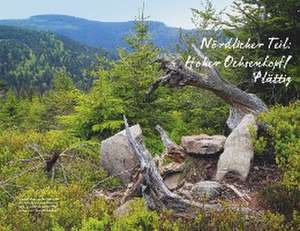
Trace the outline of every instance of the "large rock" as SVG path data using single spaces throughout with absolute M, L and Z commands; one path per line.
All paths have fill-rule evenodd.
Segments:
M 124 130 L 105 140 L 101 144 L 101 164 L 104 169 L 107 170 L 109 174 L 113 176 L 117 176 L 122 179 L 122 181 L 126 184 L 130 182 L 132 173 L 135 167 L 138 166 L 139 162 L 137 158 L 128 141 L 125 130 Z M 142 135 L 142 131 L 139 125 L 135 125 L 130 128 L 131 132 L 134 138 L 140 141 L 143 139 Z
M 200 181 L 193 186 L 191 190 L 192 192 L 192 196 L 198 198 L 204 198 L 213 199 L 221 195 L 221 189 L 222 185 L 220 183 L 213 181 Z
M 250 168 L 251 161 L 254 155 L 254 151 L 253 147 L 252 138 L 250 130 L 252 126 L 252 128 L 257 128 L 255 116 L 251 114 L 246 114 L 243 118 L 239 125 L 234 129 L 225 142 L 224 151 L 220 156 L 218 163 L 216 177 L 218 181 L 222 180 L 226 173 L 230 172 L 237 173 L 242 180 L 246 180 L 249 172 Z
M 181 140 L 181 146 L 184 148 L 186 152 L 191 154 L 206 155 L 214 154 L 219 152 L 222 151 L 225 143 L 226 137 L 220 135 L 210 136 L 203 134 L 201 135 L 187 136 L 183 136 Z

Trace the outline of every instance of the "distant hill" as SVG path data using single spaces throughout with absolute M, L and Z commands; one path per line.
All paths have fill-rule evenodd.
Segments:
M 70 16 L 58 15 L 40 15 L 38 16 L 34 16 L 27 19 L 13 20 L 0 20 L 0 24 L 5 25 L 11 25 L 26 28 L 38 29 L 38 30 L 55 32 L 86 45 L 97 48 L 102 48 L 113 52 L 118 47 L 126 47 L 126 43 L 124 42 L 123 37 L 133 32 L 134 28 L 134 21 L 122 22 L 105 22 L 93 21 Z M 179 40 L 180 29 L 169 27 L 162 23 L 161 22 L 149 21 L 149 25 L 150 33 L 155 44 L 157 46 L 163 49 L 170 50 L 174 50 Z M 188 32 L 185 29 L 184 32 Z
M 40 32 L 32 30 L 8 26 L 0 26 L 0 86 L 14 90 L 17 94 L 21 94 L 31 92 L 43 92 L 51 88 L 52 80 L 54 75 L 57 70 L 62 69 L 69 73 L 74 83 L 79 87 L 84 89 L 89 87 L 91 83 L 91 79 L 88 75 L 85 70 L 90 68 L 97 63 L 97 59 L 98 49 L 87 47 L 62 36 L 46 32 Z

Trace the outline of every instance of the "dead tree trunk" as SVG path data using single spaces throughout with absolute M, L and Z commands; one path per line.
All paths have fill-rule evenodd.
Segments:
M 231 105 L 230 117 L 227 122 L 228 126 L 233 129 L 238 125 L 246 114 L 252 114 L 256 116 L 260 113 L 266 111 L 267 107 L 262 100 L 255 96 L 247 93 L 241 90 L 221 77 L 218 71 L 214 68 L 210 68 L 206 74 L 198 73 L 187 67 L 179 60 L 173 60 L 161 59 L 162 67 L 166 72 L 166 75 L 155 82 L 150 86 L 148 95 L 161 85 L 168 85 L 172 87 L 193 86 L 209 90 Z M 143 195 L 149 208 L 159 210 L 165 208 L 170 209 L 178 213 L 192 213 L 200 209 L 209 210 L 214 209 L 219 210 L 221 209 L 220 205 L 212 204 L 200 204 L 193 201 L 187 200 L 181 197 L 177 194 L 169 190 L 165 184 L 157 168 L 155 163 L 151 158 L 150 154 L 142 143 L 138 143 L 133 137 L 129 128 L 126 117 L 124 115 L 124 120 L 129 143 L 135 152 L 140 162 L 140 167 L 142 176 L 142 187 Z M 158 130 L 166 147 L 170 146 L 172 143 L 163 130 L 158 128 Z M 200 50 L 193 46 L 194 50 L 200 58 L 205 57 Z M 250 210 L 244 209 L 248 212 Z
M 209 210 L 214 209 L 219 210 L 221 206 L 214 204 L 202 204 L 187 200 L 172 192 L 168 189 L 163 180 L 157 168 L 155 163 L 152 159 L 150 154 L 145 147 L 143 143 L 137 142 L 133 137 L 130 130 L 126 117 L 124 115 L 124 118 L 126 133 L 129 142 L 140 162 L 140 168 L 143 175 L 142 192 L 147 204 L 150 209 L 160 210 L 165 208 L 172 210 L 177 213 L 193 213 L 194 209 L 198 210 L 200 209 Z
M 213 67 L 208 69 L 208 73 L 198 73 L 186 66 L 183 62 L 179 60 L 175 60 L 161 59 L 162 67 L 166 72 L 167 74 L 163 77 L 159 79 L 150 86 L 148 94 L 149 94 L 159 87 L 161 85 L 168 85 L 172 87 L 194 86 L 208 90 L 212 92 L 216 95 L 221 98 L 226 102 L 231 105 L 230 115 L 228 119 L 227 124 L 231 129 L 235 128 L 240 122 L 243 116 L 250 113 L 256 115 L 267 110 L 267 107 L 264 102 L 253 94 L 249 94 L 243 91 L 232 84 L 226 80 L 222 78 L 217 69 Z M 204 58 L 204 54 L 193 45 L 193 47 L 198 56 L 202 59 Z
M 142 188 L 142 193 L 145 200 L 149 209 L 158 210 L 167 209 L 172 210 L 175 214 L 184 216 L 186 215 L 193 216 L 197 214 L 197 212 L 202 211 L 210 212 L 213 211 L 221 211 L 223 207 L 219 204 L 214 204 L 200 203 L 190 200 L 185 199 L 173 192 L 168 189 L 163 180 L 149 151 L 145 147 L 144 143 L 138 141 L 134 139 L 128 124 L 126 117 L 124 115 L 124 119 L 126 134 L 128 138 L 128 141 L 138 158 L 140 162 L 140 173 L 141 175 L 136 183 L 134 188 L 137 188 L 139 183 Z M 250 214 L 255 212 L 250 209 L 242 207 L 229 207 L 232 209 L 245 213 Z

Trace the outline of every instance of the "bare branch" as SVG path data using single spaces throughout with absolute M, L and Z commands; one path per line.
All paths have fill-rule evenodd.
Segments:
M 61 167 L 64 179 L 65 184 L 69 183 L 68 182 L 68 181 L 64 167 L 65 166 L 61 163 L 59 163 L 60 167 Z
M 158 131 L 161 137 L 161 139 L 166 149 L 166 155 L 171 159 L 177 162 L 182 162 L 185 160 L 186 156 L 185 150 L 180 146 L 173 142 L 163 128 L 158 125 L 156 125 L 155 129 Z

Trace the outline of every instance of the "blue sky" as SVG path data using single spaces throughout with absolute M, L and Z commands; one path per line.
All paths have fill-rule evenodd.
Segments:
M 63 14 L 101 21 L 125 21 L 132 20 L 137 15 L 139 6 L 141 6 L 141 0 L 0 0 L 0 19 L 22 18 L 26 18 L 33 15 L 44 14 Z M 187 28 L 191 28 L 192 24 L 190 20 L 191 16 L 190 8 L 201 8 L 201 0 L 146 0 L 146 15 L 149 16 L 151 20 L 161 21 L 170 26 Z M 219 9 L 229 6 L 232 0 L 212 0 L 215 7 Z

